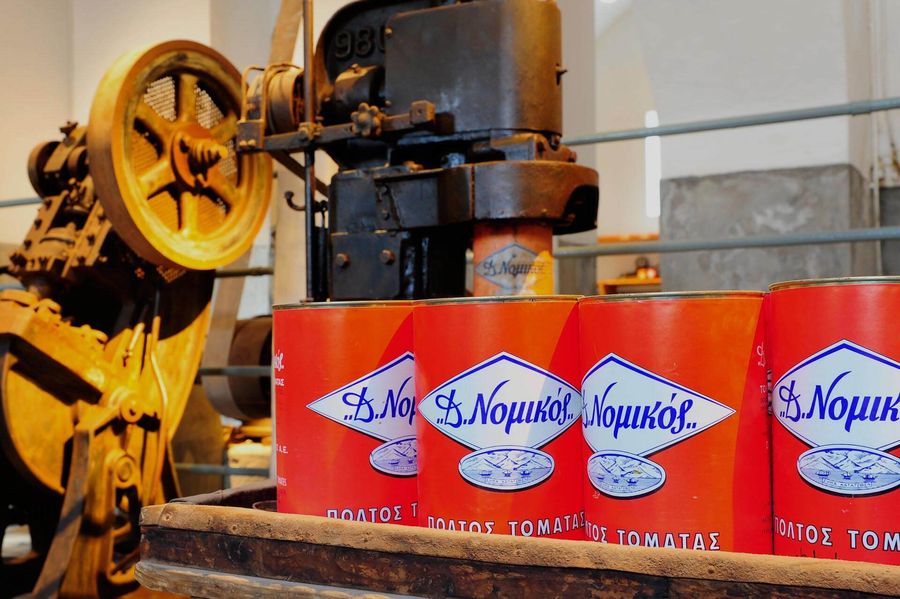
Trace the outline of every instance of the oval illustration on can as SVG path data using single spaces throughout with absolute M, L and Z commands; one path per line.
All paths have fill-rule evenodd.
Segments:
M 462 477 L 476 486 L 494 490 L 509 491 L 519 490 L 534 486 L 549 478 L 555 466 L 552 456 L 542 451 L 533 448 L 520 446 L 497 446 L 482 449 L 466 455 L 459 461 L 459 471 Z
M 589 480 L 597 490 L 609 496 L 623 498 L 636 497 L 650 493 L 658 489 L 665 483 L 666 477 L 665 470 L 659 465 L 643 457 L 623 451 L 607 450 L 602 450 L 595 453 L 589 458 L 587 466 Z
M 876 449 L 850 445 L 823 445 L 809 450 L 800 455 L 797 461 L 797 469 L 802 478 L 814 486 L 829 492 L 848 495 L 862 495 L 878 493 L 890 490 L 900 485 L 900 458 Z
M 391 440 L 375 448 L 368 457 L 372 467 L 386 474 L 397 476 L 413 476 L 417 474 L 417 448 L 415 435 L 410 435 Z

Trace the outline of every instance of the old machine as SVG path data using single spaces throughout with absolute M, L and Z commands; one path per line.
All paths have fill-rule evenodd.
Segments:
M 597 171 L 575 164 L 576 154 L 560 143 L 562 126 L 561 17 L 556 3 L 536 0 L 362 0 L 340 9 L 324 28 L 314 52 L 310 19 L 305 25 L 306 69 L 283 62 L 246 70 L 244 80 L 251 79 L 238 126 L 238 151 L 268 154 L 306 180 L 313 181 L 315 150 L 322 149 L 337 163 L 339 169 L 327 189 L 321 184 L 306 187 L 307 275 L 309 299 L 406 299 L 465 295 L 465 254 L 468 247 L 474 248 L 476 268 L 493 248 L 506 248 L 519 239 L 537 240 L 523 248 L 526 260 L 550 249 L 552 234 L 579 232 L 595 227 L 598 197 Z M 518 291 L 508 268 L 494 277 L 505 294 Z M 315 199 L 315 187 L 327 193 L 327 202 Z M 303 166 L 290 155 L 303 152 Z
M 548 260 L 553 234 L 583 231 L 595 226 L 598 195 L 596 171 L 575 164 L 575 153 L 561 144 L 562 64 L 559 8 L 543 0 L 363 0 L 347 4 L 326 26 L 314 51 L 311 20 L 304 20 L 305 68 L 285 62 L 247 68 L 242 77 L 220 54 L 193 42 L 170 42 L 121 57 L 101 82 L 86 126 L 67 122 L 60 139 L 37 146 L 27 162 L 31 183 L 44 201 L 22 245 L 12 254 L 10 271 L 25 288 L 0 294 L 0 464 L 3 528 L 9 523 L 27 523 L 34 547 L 27 557 L 3 563 L 0 574 L 11 592 L 84 596 L 125 592 L 132 588 L 138 552 L 140 508 L 180 494 L 168 445 L 178 425 L 203 352 L 215 269 L 243 255 L 266 216 L 271 179 L 271 157 L 308 182 L 303 205 L 288 196 L 291 207 L 305 211 L 307 296 L 311 301 L 465 296 L 466 251 L 474 248 L 476 267 L 486 258 L 498 258 L 492 280 L 503 294 L 522 291 L 515 259 Z M 339 166 L 328 186 L 315 178 L 315 151 L 324 150 Z
M 220 54 L 194 42 L 170 42 L 126 55 L 113 65 L 101 82 L 86 127 L 71 122 L 61 127 L 62 138 L 36 146 L 27 163 L 30 180 L 43 202 L 22 245 L 12 253 L 10 271 L 25 288 L 0 293 L 0 459 L 2 532 L 9 523 L 27 523 L 33 543 L 30 555 L 2 564 L 3 595 L 32 591 L 39 596 L 64 595 L 85 596 L 114 594 L 134 588 L 133 568 L 138 556 L 140 508 L 180 494 L 168 446 L 179 422 L 195 378 L 207 330 L 214 269 L 233 260 L 247 249 L 266 215 L 271 177 L 271 162 L 263 155 L 237 155 L 235 138 L 241 98 L 240 74 Z

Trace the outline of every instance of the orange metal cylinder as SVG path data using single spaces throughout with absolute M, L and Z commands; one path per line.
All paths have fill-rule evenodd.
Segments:
M 553 294 L 552 225 L 538 221 L 494 221 L 477 223 L 474 228 L 473 248 L 474 260 L 474 296 L 533 295 L 548 295 Z
M 900 278 L 874 278 L 789 282 L 771 287 L 770 361 L 772 370 L 773 456 L 775 554 L 856 560 L 900 565 L 900 361 L 900 340 L 897 335 L 897 315 L 900 310 Z
M 416 487 L 415 392 L 411 302 L 345 302 L 276 307 L 273 313 L 273 380 L 275 389 L 277 493 L 278 511 L 371 522 L 416 524 Z
M 414 310 L 417 395 L 420 399 L 417 411 L 417 432 L 419 451 L 419 524 L 432 528 L 500 534 L 583 539 L 580 417 L 582 401 L 578 392 L 577 306 L 575 297 L 551 297 L 432 301 L 419 304 Z
M 643 294 L 582 299 L 580 303 L 583 416 L 586 532 L 590 540 L 629 545 L 771 553 L 772 542 L 768 420 L 761 293 L 718 292 L 686 294 Z

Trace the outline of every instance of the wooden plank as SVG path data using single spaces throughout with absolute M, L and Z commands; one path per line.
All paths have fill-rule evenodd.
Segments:
M 429 597 L 602 597 L 606 598 L 645 597 L 649 598 L 710 596 L 773 597 L 808 597 L 814 599 L 863 598 L 876 595 L 854 591 L 719 580 L 685 579 L 612 570 L 571 567 L 520 565 L 396 552 L 387 552 L 312 543 L 249 537 L 207 532 L 186 532 L 163 527 L 150 527 L 145 530 L 143 559 L 158 564 L 174 564 L 189 556 L 193 567 L 222 576 L 237 575 L 254 577 L 264 580 L 299 580 L 307 583 L 366 588 L 375 591 Z M 153 588 L 196 593 L 167 583 Z M 142 579 L 142 585 L 160 584 Z
M 203 567 L 224 568 L 233 555 L 216 563 L 215 553 L 229 554 L 229 538 L 234 538 L 247 548 L 252 541 L 256 551 L 275 551 L 274 555 L 261 557 L 267 565 L 253 574 L 275 576 L 296 567 L 297 556 L 362 564 L 372 556 L 353 553 L 367 551 L 393 557 L 387 562 L 379 561 L 380 567 L 403 569 L 414 560 L 435 560 L 440 563 L 456 560 L 491 564 L 503 571 L 523 572 L 531 568 L 563 568 L 628 574 L 627 580 L 637 580 L 632 575 L 715 582 L 765 584 L 802 589 L 813 588 L 876 594 L 881 593 L 900 595 L 900 567 L 844 561 L 622 546 L 587 542 L 441 531 L 415 527 L 355 522 L 227 507 L 168 504 L 144 513 L 145 549 L 155 551 L 164 530 L 168 531 L 162 544 L 173 543 L 180 537 L 201 537 L 177 531 L 200 531 L 221 536 L 209 537 L 206 549 L 195 547 L 212 561 Z M 261 540 L 279 541 L 266 550 L 256 542 Z M 462 579 L 471 575 L 463 568 L 456 571 Z M 172 563 L 179 563 L 179 552 L 171 554 Z
M 341 589 L 331 586 L 316 585 L 280 580 L 264 579 L 259 577 L 228 574 L 162 563 L 151 560 L 140 561 L 135 572 L 136 578 L 144 587 L 174 591 L 194 597 L 227 597 L 231 599 L 274 599 L 297 596 L 306 598 L 339 599 L 392 599 L 406 596 L 377 594 L 356 589 Z

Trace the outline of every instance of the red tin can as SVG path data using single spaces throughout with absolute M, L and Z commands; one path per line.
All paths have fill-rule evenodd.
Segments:
M 763 294 L 750 292 L 704 292 L 700 293 L 661 293 L 585 298 L 580 302 L 583 415 L 586 534 L 590 540 L 628 545 L 771 553 L 772 543 L 768 416 L 763 322 L 761 317 Z
M 418 395 L 417 432 L 419 447 L 419 523 L 432 528 L 512 535 L 583 539 L 583 505 L 580 468 L 581 437 L 577 423 L 581 412 L 581 398 L 577 389 L 578 372 L 577 305 L 576 297 L 538 296 L 534 297 L 476 298 L 422 302 L 415 309 L 416 382 Z
M 385 522 L 414 525 L 417 521 L 416 488 L 415 389 L 411 302 L 335 302 L 276 307 L 273 313 L 273 373 L 276 409 L 277 501 L 279 511 L 371 522 Z
M 834 558 L 900 565 L 900 388 L 900 339 L 897 335 L 897 315 L 900 308 L 900 278 L 857 278 L 789 282 L 772 285 L 771 357 L 773 380 L 773 471 L 775 554 Z

